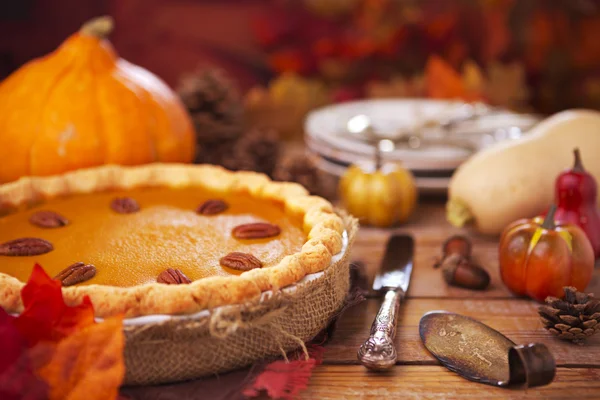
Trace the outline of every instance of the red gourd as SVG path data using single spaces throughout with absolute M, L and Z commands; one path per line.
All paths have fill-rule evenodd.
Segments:
M 555 197 L 557 205 L 555 220 L 564 223 L 569 223 L 578 225 L 586 234 L 592 246 L 595 258 L 600 258 L 600 214 L 597 204 L 597 184 L 595 178 L 585 170 L 582 164 L 579 149 L 575 148 L 574 153 L 575 160 L 573 168 L 562 173 L 557 177 L 555 185 Z

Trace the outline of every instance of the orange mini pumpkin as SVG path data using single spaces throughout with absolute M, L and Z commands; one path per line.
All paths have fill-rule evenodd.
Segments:
M 552 206 L 545 219 L 540 217 L 518 220 L 506 227 L 501 236 L 499 248 L 499 261 L 501 278 L 507 287 L 516 294 L 529 296 L 541 302 L 545 300 L 547 296 L 562 297 L 566 286 L 572 286 L 583 292 L 591 280 L 594 267 L 594 255 L 592 247 L 583 230 L 576 225 L 555 223 L 554 218 L 557 206 Z
M 112 29 L 112 18 L 101 17 L 87 23 L 51 54 L 27 63 L 0 84 L 0 183 L 8 182 L 27 175 L 50 175 L 80 168 L 108 164 L 136 165 L 152 162 L 191 162 L 195 151 L 194 131 L 189 116 L 174 92 L 155 75 L 118 57 L 110 43 L 105 39 Z

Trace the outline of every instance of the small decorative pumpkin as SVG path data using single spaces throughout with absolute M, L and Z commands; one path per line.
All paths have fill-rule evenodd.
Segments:
M 12 181 L 27 175 L 50 175 L 81 168 L 107 164 L 133 165 L 154 162 L 190 162 L 195 152 L 194 133 L 190 118 L 175 93 L 155 75 L 118 57 L 111 45 L 105 38 L 111 32 L 113 24 L 111 17 L 101 17 L 84 24 L 80 31 L 72 35 L 56 50 L 45 57 L 28 62 L 0 84 L 0 183 Z
M 340 197 L 344 207 L 362 223 L 380 227 L 388 227 L 397 223 L 405 222 L 412 213 L 415 207 L 417 198 L 417 191 L 415 182 L 411 172 L 407 170 L 397 163 L 381 163 L 380 153 L 376 145 L 376 153 L 375 162 L 371 164 L 356 164 L 349 167 L 340 181 L 339 187 Z
M 500 239 L 499 252 L 499 261 L 501 277 L 506 286 L 517 295 L 525 295 L 541 302 L 545 300 L 547 296 L 563 297 L 563 287 L 570 286 L 575 287 L 578 291 L 583 291 L 591 281 L 594 267 L 594 255 L 592 247 L 584 231 L 576 225 L 570 224 L 555 223 L 554 218 L 557 206 L 552 206 L 545 219 L 541 217 L 518 220 L 506 227 Z

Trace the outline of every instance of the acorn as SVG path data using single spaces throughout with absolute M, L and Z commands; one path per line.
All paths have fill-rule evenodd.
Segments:
M 442 246 L 442 257 L 434 263 L 434 268 L 437 268 L 443 265 L 444 261 L 450 256 L 454 254 L 458 255 L 466 259 L 466 260 L 470 260 L 472 247 L 470 240 L 466 237 L 461 235 L 454 235 L 445 240 Z
M 460 235 L 454 235 L 445 240 L 442 250 L 443 252 L 443 257 L 445 258 L 453 254 L 457 254 L 467 259 L 470 259 L 471 255 L 472 246 L 470 241 L 467 237 Z
M 486 270 L 480 266 L 470 262 L 470 260 L 456 253 L 446 257 L 445 257 L 441 265 L 442 269 L 442 274 L 446 282 L 451 285 L 474 290 L 483 290 L 487 288 L 490 282 L 490 277 Z

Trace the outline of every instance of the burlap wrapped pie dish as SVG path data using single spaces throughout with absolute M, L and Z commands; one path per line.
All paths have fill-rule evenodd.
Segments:
M 232 370 L 263 358 L 282 354 L 301 345 L 319 332 L 342 306 L 349 284 L 348 254 L 357 229 L 355 219 L 333 209 L 331 204 L 322 198 L 311 196 L 302 186 L 292 183 L 273 182 L 263 175 L 250 172 L 233 172 L 207 165 L 152 164 L 138 167 L 103 166 L 50 177 L 26 178 L 0 187 L 0 306 L 11 312 L 22 311 L 20 292 L 35 262 L 40 263 L 49 274 L 63 282 L 63 295 L 67 304 L 78 305 L 86 295 L 91 298 L 97 318 L 124 313 L 126 375 L 125 384 L 145 384 L 177 381 Z

